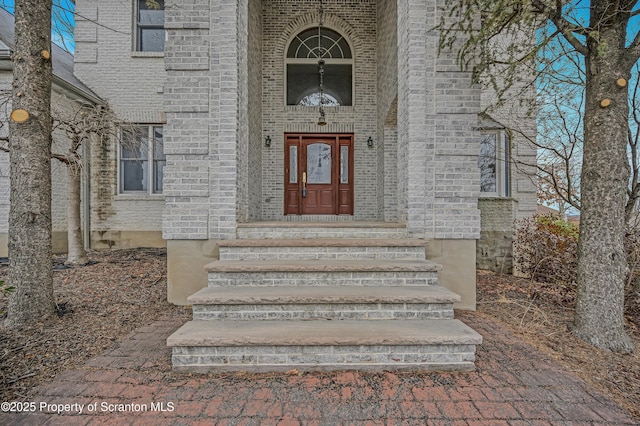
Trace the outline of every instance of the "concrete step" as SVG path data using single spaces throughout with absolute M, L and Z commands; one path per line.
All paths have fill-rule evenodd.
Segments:
M 320 238 L 316 239 L 249 239 L 227 240 L 219 242 L 220 260 L 256 260 L 279 259 L 380 259 L 425 260 L 425 249 L 426 241 L 422 239 L 373 239 L 351 238 Z
M 328 238 L 372 238 L 385 239 L 408 238 L 407 225 L 397 223 L 377 222 L 358 222 L 354 221 L 344 222 L 289 222 L 274 221 L 270 222 L 261 222 L 241 223 L 237 224 L 237 239 L 305 239 Z
M 296 369 L 300 371 L 339 370 L 351 369 L 380 371 L 405 369 L 426 371 L 441 370 L 469 371 L 474 369 L 475 346 L 482 342 L 482 337 L 459 320 L 387 320 L 369 321 L 355 320 L 333 321 L 322 320 L 308 321 L 190 321 L 167 339 L 167 345 L 172 348 L 173 371 L 190 372 L 246 371 L 264 372 Z
M 287 286 L 269 287 L 252 287 L 248 286 L 230 287 L 207 287 L 186 299 L 193 306 L 193 320 L 283 320 L 322 319 L 434 319 L 453 318 L 453 303 L 460 300 L 460 296 L 442 287 L 435 286 L 413 286 L 397 287 L 387 286 L 373 287 L 353 286 L 291 287 Z
M 441 269 L 440 265 L 429 261 L 403 260 L 276 260 L 215 261 L 205 266 L 208 276 L 208 286 L 340 286 L 344 285 L 363 286 L 377 286 L 432 285 L 437 284 L 437 272 Z

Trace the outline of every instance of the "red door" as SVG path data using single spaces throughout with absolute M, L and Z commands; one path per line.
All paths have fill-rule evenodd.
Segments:
M 301 134 L 286 134 L 285 141 L 285 214 L 312 215 L 353 214 L 353 135 L 339 135 L 323 134 L 319 135 Z

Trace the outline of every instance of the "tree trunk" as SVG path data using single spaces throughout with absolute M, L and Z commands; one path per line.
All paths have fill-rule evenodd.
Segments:
M 13 110 L 25 110 L 30 116 L 23 122 L 10 120 L 10 201 L 9 230 L 10 284 L 16 288 L 10 297 L 6 326 L 17 327 L 37 321 L 54 313 L 55 307 L 53 292 L 51 248 L 51 92 L 52 70 L 50 56 L 51 0 L 16 0 L 15 5 L 15 44 L 12 101 Z M 20 118 L 18 114 L 11 118 Z
M 84 245 L 81 222 L 81 173 L 82 169 L 80 164 L 72 163 L 66 165 L 67 177 L 67 215 L 68 237 L 68 252 L 67 263 L 74 265 L 83 265 L 88 263 L 88 257 Z
M 598 32 L 587 38 L 588 54 L 586 58 L 586 96 L 584 128 L 584 150 L 581 183 L 582 207 L 581 211 L 578 266 L 578 291 L 573 333 L 577 336 L 597 347 L 618 352 L 633 352 L 634 346 L 624 329 L 624 284 L 628 268 L 624 246 L 625 224 L 625 210 L 630 170 L 627 154 L 628 108 L 628 89 L 618 87 L 615 81 L 621 77 L 629 80 L 630 70 L 623 59 L 627 18 L 606 13 L 607 2 L 592 2 L 591 23 L 597 23 Z

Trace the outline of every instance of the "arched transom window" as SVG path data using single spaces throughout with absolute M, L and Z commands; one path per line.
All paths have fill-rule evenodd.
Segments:
M 319 106 L 321 101 L 320 82 L 320 68 L 319 61 L 324 61 L 322 66 L 323 96 L 323 106 L 351 106 L 353 95 L 353 58 L 350 46 L 344 37 L 335 31 L 324 27 L 315 27 L 303 31 L 293 38 L 287 51 L 286 59 L 287 105 Z

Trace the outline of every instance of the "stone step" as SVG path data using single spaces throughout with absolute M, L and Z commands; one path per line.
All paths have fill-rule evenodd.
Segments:
M 474 370 L 475 346 L 482 342 L 482 337 L 459 320 L 388 320 L 366 321 L 359 320 L 329 321 L 324 320 L 308 321 L 192 321 L 187 323 L 167 339 L 167 345 L 172 348 L 173 370 L 184 372 L 251 371 L 257 372 L 297 370 L 302 371 L 335 370 L 353 369 L 378 371 L 407 369 L 424 371 L 445 370 Z
M 247 239 L 227 240 L 219 242 L 220 260 L 255 260 L 278 259 L 389 259 L 424 260 L 426 240 L 420 239 L 403 239 L 399 238 L 377 239 L 351 238 L 319 238 L 315 239 Z
M 400 239 L 408 237 L 406 225 L 397 223 L 377 222 L 358 222 L 354 221 L 344 222 L 289 222 L 274 221 L 266 222 L 237 223 L 237 239 L 304 239 L 327 238 L 345 238 Z
M 259 260 L 237 261 L 215 261 L 205 266 L 208 276 L 208 286 L 340 286 L 344 285 L 363 286 L 378 286 L 433 285 L 437 284 L 437 272 L 441 269 L 440 265 L 428 261 L 400 260 Z
M 393 287 L 389 286 L 375 287 L 334 286 L 312 287 L 251 287 L 247 286 L 231 287 L 207 287 L 190 296 L 187 300 L 193 307 L 193 320 L 288 320 L 311 319 L 433 319 L 453 318 L 453 303 L 460 300 L 460 296 L 442 287 L 434 286 Z

